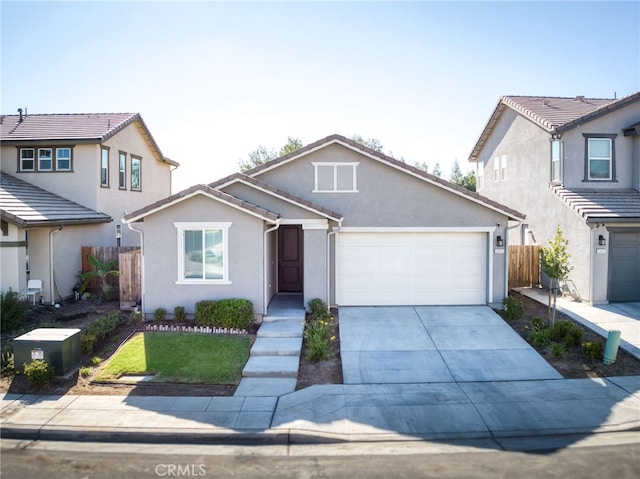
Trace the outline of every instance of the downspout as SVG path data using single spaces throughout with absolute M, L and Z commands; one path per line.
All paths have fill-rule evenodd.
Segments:
M 327 305 L 331 308 L 331 295 L 330 297 L 331 291 L 331 247 L 330 249 L 331 241 L 331 237 L 340 231 L 342 224 L 343 219 L 338 220 L 338 226 L 334 227 L 332 231 L 328 233 L 327 238 L 327 269 L 326 267 L 327 275 Z
M 59 232 L 63 229 L 63 226 L 58 226 L 57 228 L 50 231 L 49 234 L 49 251 L 50 273 L 50 288 L 51 306 L 56 304 L 55 300 L 54 289 L 54 260 L 53 255 L 54 251 L 53 244 L 53 235 Z
M 267 278 L 268 264 L 268 259 L 267 242 L 268 234 L 278 229 L 280 225 L 281 219 L 280 217 L 276 222 L 275 226 L 271 228 L 264 231 L 263 242 L 263 316 L 267 316 L 268 299 L 268 282 Z
M 145 309 L 145 286 L 146 282 L 144 272 L 145 274 L 144 248 L 144 235 L 143 231 L 134 228 L 131 223 L 126 223 L 129 229 L 132 231 L 139 233 L 140 237 L 141 275 L 141 296 L 140 300 L 141 302 L 140 311 L 142 315 L 143 321 L 145 317 L 144 313 Z

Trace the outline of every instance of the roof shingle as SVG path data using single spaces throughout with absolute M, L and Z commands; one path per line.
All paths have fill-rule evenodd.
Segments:
M 5 173 L 0 173 L 0 214 L 9 221 L 15 224 L 27 227 L 104 223 L 113 221 L 111 217 L 103 213 L 98 212 L 21 180 Z
M 588 223 L 601 222 L 640 222 L 640 193 L 632 189 L 570 189 L 559 186 L 553 186 L 552 191 Z

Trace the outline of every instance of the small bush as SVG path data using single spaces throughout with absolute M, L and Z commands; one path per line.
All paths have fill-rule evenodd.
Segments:
M 604 343 L 600 341 L 591 341 L 582 343 L 582 350 L 586 357 L 592 360 L 602 360 L 604 355 Z
M 0 292 L 0 319 L 1 317 L 0 328 L 3 333 L 10 332 L 19 328 L 22 324 L 29 307 L 29 302 L 27 298 L 10 289 L 6 292 Z
M 97 356 L 95 356 L 91 358 L 91 363 L 94 365 L 98 365 L 102 363 L 103 361 L 103 359 Z
M 545 322 L 542 318 L 536 317 L 535 317 L 531 319 L 531 321 L 532 327 L 534 331 L 537 330 L 543 330 L 545 327 Z
M 555 342 L 551 344 L 551 355 L 555 358 L 561 359 L 563 358 L 566 351 L 566 347 L 563 343 L 559 343 Z
M 88 367 L 81 367 L 79 371 L 79 373 L 82 378 L 86 378 L 91 376 L 92 372 L 92 368 Z
M 14 370 L 14 354 L 12 350 L 8 349 L 8 350 L 2 352 L 0 356 L 1 372 L 4 373 L 10 372 Z
M 153 317 L 156 322 L 161 322 L 165 320 L 166 318 L 166 314 L 167 312 L 165 308 L 159 307 L 160 308 L 156 308 L 153 314 Z
M 225 299 L 217 301 L 201 301 L 196 303 L 195 314 L 195 321 L 199 326 L 220 327 L 226 328 L 245 329 L 252 323 L 254 314 L 253 305 L 250 301 L 243 299 Z
M 508 320 L 515 320 L 519 319 L 523 316 L 524 312 L 524 308 L 523 304 L 519 299 L 512 297 L 505 297 L 502 302 L 505 307 L 505 315 Z
M 173 320 L 176 322 L 184 322 L 186 319 L 186 310 L 184 307 L 180 306 L 176 306 L 174 309 Z
M 29 383 L 32 388 L 39 389 L 49 384 L 52 380 L 54 376 L 54 370 L 45 360 L 36 360 L 29 363 L 24 363 L 24 373 Z
M 548 345 L 551 341 L 551 337 L 550 333 L 548 329 L 537 329 L 535 328 L 529 333 L 528 338 L 534 346 L 541 347 Z
M 142 322 L 143 316 L 141 312 L 139 311 L 132 311 L 129 316 L 127 323 L 128 324 L 132 326 L 136 326 Z
M 562 342 L 567 349 L 581 344 L 584 332 L 579 326 L 570 321 L 557 321 L 549 330 L 551 339 L 554 341 Z
M 117 313 L 100 318 L 91 324 L 89 326 L 81 335 L 81 351 L 86 357 L 92 354 L 96 345 L 102 340 L 112 333 L 117 328 L 120 319 Z
M 309 361 L 315 362 L 330 359 L 332 355 L 331 347 L 330 343 L 331 343 L 329 327 L 329 322 L 320 320 L 307 323 L 304 334 L 307 348 L 306 351 L 306 356 Z
M 330 321 L 331 317 L 327 304 L 322 300 L 318 298 L 314 298 L 308 302 L 309 320 L 312 321 Z

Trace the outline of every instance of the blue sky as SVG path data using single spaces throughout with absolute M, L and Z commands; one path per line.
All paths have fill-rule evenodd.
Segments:
M 471 169 L 466 160 L 501 95 L 587 96 L 601 98 L 619 98 L 640 90 L 640 2 L 276 2 L 78 2 L 1 1 L 1 112 L 9 115 L 27 106 L 29 113 L 140 112 L 165 155 L 182 164 L 174 175 L 174 191 L 199 183 L 211 182 L 237 170 L 238 161 L 260 145 L 278 149 L 293 135 L 307 144 L 334 133 L 377 138 L 396 157 L 413 162 L 439 163 L 447 177 L 456 158 L 465 172 Z

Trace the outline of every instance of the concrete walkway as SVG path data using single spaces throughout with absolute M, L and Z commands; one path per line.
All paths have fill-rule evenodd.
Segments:
M 621 331 L 620 347 L 635 357 L 640 360 L 640 302 L 620 303 L 614 303 L 591 306 L 585 303 L 559 297 L 557 301 L 557 309 L 574 320 L 588 327 L 606 339 L 610 330 L 616 330 Z M 548 305 L 548 290 L 533 288 L 517 288 L 518 292 L 545 305 Z
M 249 385 L 245 395 L 236 393 L 234 397 L 183 397 L 2 395 L 0 423 L 2 437 L 35 440 L 99 441 L 178 443 L 268 443 L 289 444 L 302 442 L 435 440 L 452 444 L 470 443 L 489 449 L 529 450 L 532 439 L 542 449 L 567 447 L 596 432 L 640 431 L 640 376 L 599 379 L 548 379 L 545 375 L 557 376 L 541 366 L 532 355 L 520 356 L 526 349 L 513 338 L 509 337 L 485 307 L 464 309 L 434 308 L 405 308 L 378 317 L 374 313 L 381 308 L 341 310 L 341 335 L 347 357 L 346 385 L 318 385 L 298 391 L 278 394 Z M 357 334 L 359 323 L 375 321 L 377 335 L 363 336 Z M 384 353 L 386 340 L 401 360 L 397 361 L 381 355 L 377 362 L 369 352 Z M 414 375 L 433 366 L 436 372 L 414 377 L 403 376 L 403 368 L 414 367 Z M 411 333 L 407 344 L 398 343 L 404 327 Z M 542 373 L 535 379 L 529 375 L 539 368 Z M 490 353 L 482 354 L 488 344 L 493 345 Z

